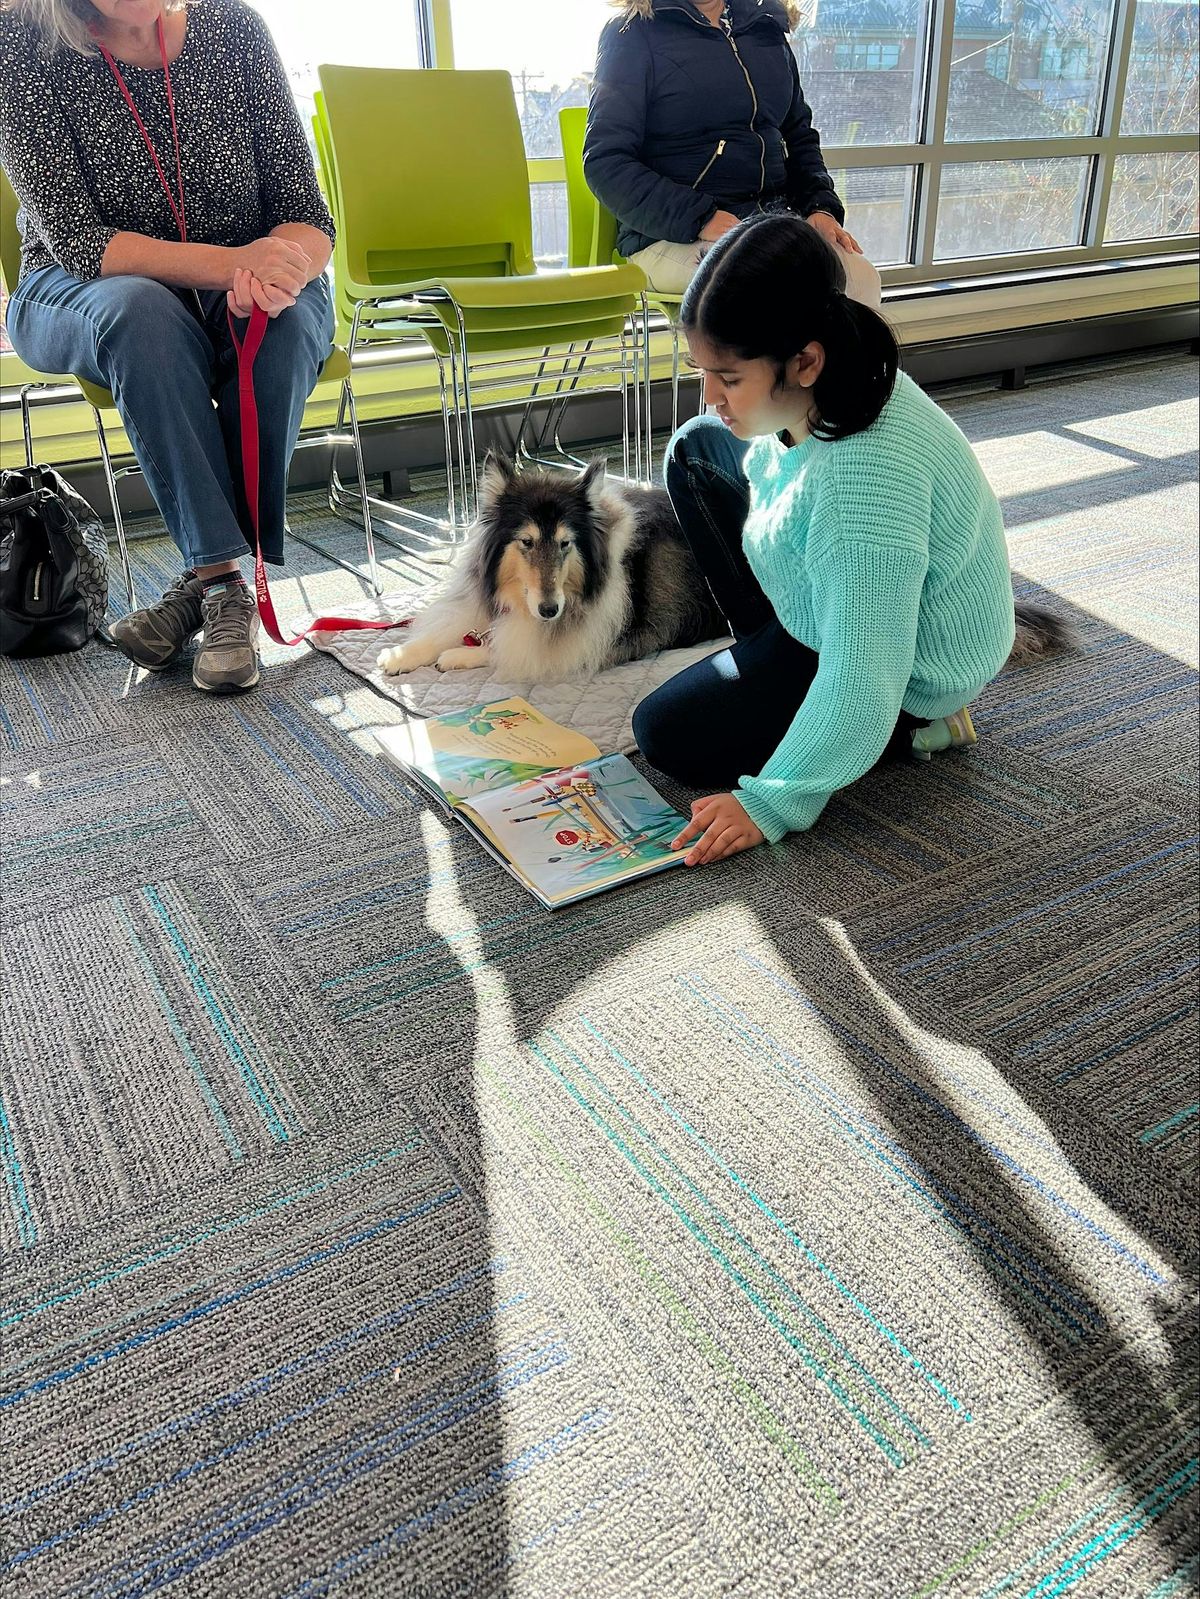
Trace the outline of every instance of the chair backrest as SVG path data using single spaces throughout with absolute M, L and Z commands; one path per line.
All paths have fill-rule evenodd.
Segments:
M 588 188 L 584 174 L 583 152 L 587 118 L 587 108 L 573 107 L 559 111 L 560 136 L 565 166 L 568 203 L 568 265 L 575 267 L 620 264 L 624 259 L 617 251 L 617 220 Z
M 560 139 L 565 167 L 568 216 L 568 244 L 567 265 L 572 268 L 583 268 L 597 264 L 593 258 L 597 202 L 584 182 L 582 157 L 587 113 L 586 108 L 570 107 L 559 111 Z
M 21 257 L 21 240 L 16 223 L 18 200 L 4 171 L 0 167 L 0 273 L 6 290 L 11 293 L 15 288 L 19 277 Z
M 327 150 L 348 271 L 358 283 L 404 283 L 428 277 L 526 275 L 535 272 L 527 162 L 510 76 L 504 72 L 403 70 L 322 65 L 319 69 Z
M 339 201 L 336 189 L 336 176 L 329 147 L 327 122 L 324 111 L 323 97 L 318 89 L 314 95 L 314 113 L 311 123 L 317 160 L 318 180 L 336 226 L 338 218 Z

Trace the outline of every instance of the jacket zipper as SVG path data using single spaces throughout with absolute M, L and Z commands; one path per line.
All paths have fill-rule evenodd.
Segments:
M 697 189 L 717 159 L 722 155 L 726 145 L 726 140 L 721 138 L 713 154 L 692 185 L 693 189 Z
M 32 601 L 35 603 L 39 601 L 42 574 L 44 567 L 44 563 L 40 562 L 35 567 L 33 584 Z
M 754 125 L 758 112 L 757 96 L 749 73 L 744 64 L 732 33 L 728 33 L 727 38 L 736 60 L 743 73 L 751 96 L 752 112 L 750 130 L 758 140 L 760 145 L 760 184 L 758 194 L 760 209 L 762 195 L 765 188 L 765 141 Z

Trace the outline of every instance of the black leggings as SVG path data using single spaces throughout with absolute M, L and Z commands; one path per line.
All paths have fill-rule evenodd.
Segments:
M 672 441 L 666 463 L 666 485 L 685 538 L 735 639 L 734 645 L 684 670 L 648 696 L 636 708 L 632 725 L 639 749 L 657 769 L 692 787 L 731 790 L 742 776 L 758 774 L 785 737 L 816 675 L 820 657 L 785 631 L 751 569 L 742 548 L 742 532 L 749 505 L 749 487 L 740 468 L 746 449 L 716 418 L 701 415 L 685 425 Z M 903 711 L 883 758 L 911 752 L 911 730 L 925 724 Z

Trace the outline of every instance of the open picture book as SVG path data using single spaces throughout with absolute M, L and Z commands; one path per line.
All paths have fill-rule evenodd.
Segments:
M 547 907 L 554 909 L 683 862 L 683 853 L 669 848 L 686 819 L 666 803 L 622 754 L 605 755 L 585 737 L 548 719 L 521 698 L 511 698 L 374 732 L 382 748 L 433 800 L 468 827 L 491 854 Z

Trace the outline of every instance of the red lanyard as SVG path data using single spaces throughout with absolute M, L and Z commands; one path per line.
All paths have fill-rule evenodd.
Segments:
M 166 94 L 175 153 L 176 174 L 178 186 L 178 201 L 171 188 L 156 150 L 114 58 L 104 44 L 97 40 L 98 47 L 112 74 L 140 133 L 154 166 L 176 222 L 181 242 L 187 242 L 187 234 L 180 148 L 162 15 L 157 20 L 156 29 L 165 81 Z
M 253 380 L 253 364 L 267 328 L 268 316 L 256 303 L 243 341 L 238 334 L 232 312 L 228 313 L 229 328 L 238 361 L 240 427 L 246 500 L 255 537 L 255 591 L 262 623 L 272 640 L 288 647 L 299 643 L 310 633 L 369 629 L 384 630 L 408 624 L 403 622 L 332 617 L 319 617 L 293 639 L 282 636 L 269 590 L 259 535 L 259 430 Z M 158 16 L 156 27 L 174 145 L 178 196 L 173 193 L 156 150 L 112 54 L 98 39 L 97 45 L 112 74 L 141 135 L 174 215 L 181 242 L 188 243 L 180 146 L 162 16 Z

